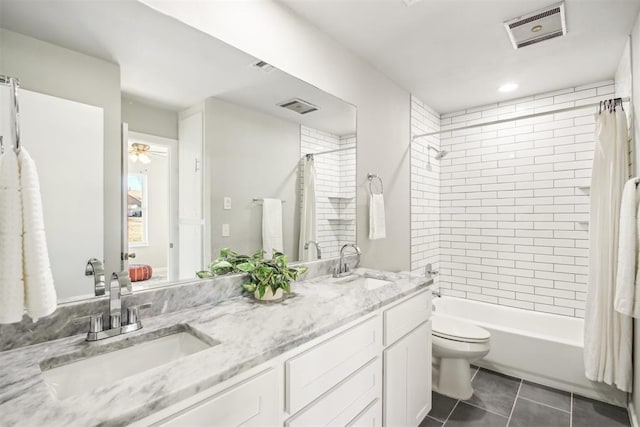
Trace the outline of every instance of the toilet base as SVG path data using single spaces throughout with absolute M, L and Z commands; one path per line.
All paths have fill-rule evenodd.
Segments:
M 471 385 L 471 380 L 470 361 L 462 358 L 440 358 L 434 357 L 432 365 L 432 378 L 433 390 L 443 395 L 459 400 L 467 400 L 471 398 L 473 394 L 473 389 Z

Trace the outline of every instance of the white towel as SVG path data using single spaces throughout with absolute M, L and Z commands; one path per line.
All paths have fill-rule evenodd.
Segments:
M 13 150 L 5 145 L 5 152 L 0 158 L 0 324 L 18 322 L 22 320 L 24 309 L 24 298 L 22 240 L 22 206 L 21 202 L 18 158 Z
M 640 317 L 640 275 L 637 275 L 638 247 L 638 203 L 640 199 L 635 179 L 631 179 L 624 185 L 620 211 L 620 222 L 618 248 L 618 258 L 616 279 L 614 307 L 618 312 L 629 316 Z
M 57 307 L 57 298 L 48 254 L 44 224 L 38 174 L 36 166 L 24 146 L 20 151 L 19 156 L 23 219 L 23 275 L 25 291 L 25 304 L 27 312 L 34 322 L 41 317 L 47 316 L 55 311 Z
M 385 208 L 383 194 L 372 194 L 370 198 L 369 223 L 370 228 L 369 233 L 369 239 L 373 240 L 386 238 Z
M 268 259 L 271 257 L 273 250 L 283 252 L 282 207 L 282 201 L 279 199 L 264 198 L 263 203 L 262 229 L 263 249 L 266 253 L 265 255 Z

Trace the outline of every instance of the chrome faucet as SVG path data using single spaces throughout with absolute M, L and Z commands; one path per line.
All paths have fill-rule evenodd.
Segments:
M 127 323 L 122 323 L 122 306 L 121 302 L 122 288 L 131 289 L 131 283 L 127 271 L 122 273 L 113 273 L 109 285 L 109 320 L 107 329 L 104 329 L 103 317 L 102 313 L 80 317 L 73 320 L 73 324 L 79 324 L 89 319 L 89 330 L 86 341 L 95 341 L 134 331 L 142 328 L 142 324 L 139 319 L 139 310 L 150 307 L 151 303 L 128 307 L 127 310 Z
M 85 276 L 94 276 L 94 286 L 95 296 L 101 296 L 105 294 L 105 276 L 103 264 L 101 261 L 96 258 L 89 259 L 85 268 Z
M 317 260 L 321 259 L 321 249 L 317 241 L 309 241 L 305 243 L 304 248 L 306 250 L 308 250 L 310 245 L 314 245 L 316 248 Z
M 355 267 L 359 265 L 360 261 L 361 251 L 357 245 L 353 244 L 346 244 L 341 247 L 340 252 L 339 262 L 337 267 L 335 268 L 333 273 L 333 277 L 340 277 L 347 276 L 351 274 L 351 272 L 348 265 L 343 262 L 344 254 L 344 250 L 349 247 L 353 248 L 355 250 L 358 257 Z

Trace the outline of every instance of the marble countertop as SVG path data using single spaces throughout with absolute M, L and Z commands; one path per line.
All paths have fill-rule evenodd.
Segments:
M 180 401 L 245 371 L 379 308 L 430 285 L 432 280 L 404 273 L 389 273 L 359 268 L 354 273 L 390 280 L 392 284 L 369 290 L 355 282 L 335 283 L 328 275 L 292 284 L 293 296 L 280 303 L 264 304 L 245 296 L 142 320 L 144 328 L 135 332 L 92 343 L 84 342 L 85 334 L 60 339 L 0 353 L 0 423 L 7 426 L 126 425 Z M 41 377 L 41 367 L 54 367 L 78 359 L 111 351 L 176 331 L 182 325 L 198 336 L 220 344 L 199 352 L 96 389 L 89 393 L 58 400 L 51 393 Z

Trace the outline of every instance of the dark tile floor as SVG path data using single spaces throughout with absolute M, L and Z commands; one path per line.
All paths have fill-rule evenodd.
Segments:
M 593 400 L 491 371 L 472 367 L 474 396 L 466 401 L 459 401 L 433 392 L 432 410 L 422 422 L 420 427 L 560 427 L 631 427 L 626 409 Z

